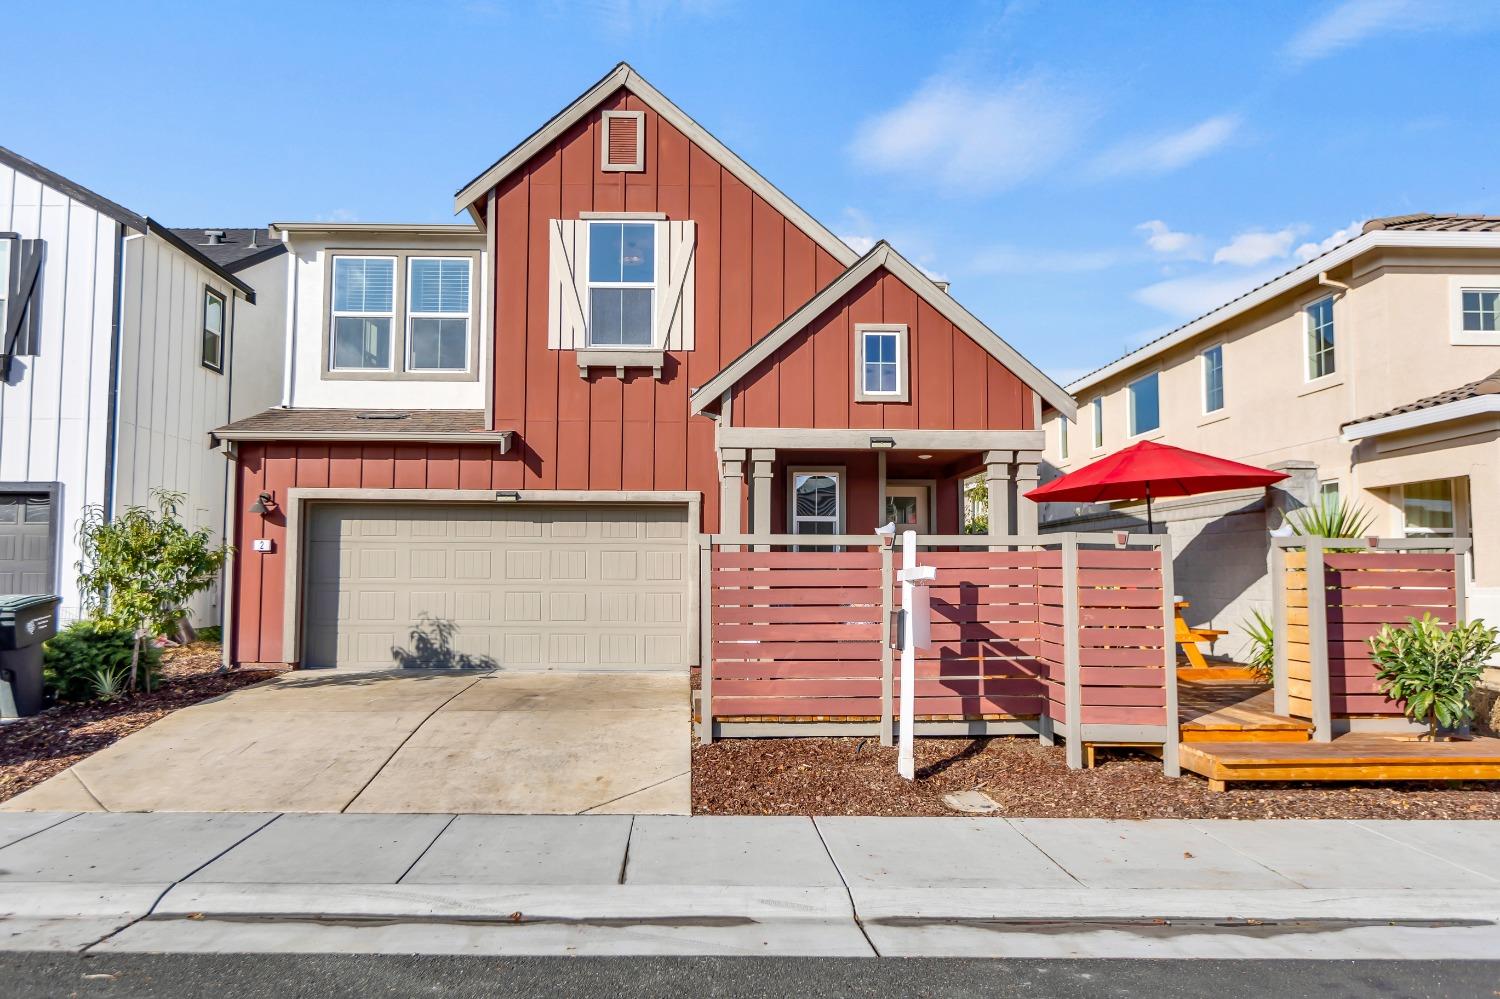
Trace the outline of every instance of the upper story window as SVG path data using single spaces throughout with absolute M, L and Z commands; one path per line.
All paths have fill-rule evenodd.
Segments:
M 204 366 L 220 373 L 223 369 L 224 339 L 226 316 L 226 296 L 211 288 L 205 286 L 203 308 L 201 362 Z
M 392 366 L 391 346 L 394 316 L 396 257 L 337 256 L 333 262 L 332 315 L 330 368 L 334 370 L 390 370 Z
M 464 257 L 411 257 L 408 262 L 408 347 L 407 368 L 413 371 L 465 371 L 469 363 L 471 259 Z
M 855 365 L 855 401 L 860 402 L 904 402 L 908 400 L 907 349 L 908 329 L 903 324 L 856 324 L 854 349 Z
M 1131 383 L 1128 387 L 1128 428 L 1130 436 L 1136 437 L 1160 428 L 1159 374 L 1154 372 Z
M 656 227 L 653 223 L 613 222 L 591 222 L 589 232 L 588 288 L 589 292 L 589 347 L 649 348 L 653 345 L 656 266 Z
M 1205 414 L 1217 413 L 1225 407 L 1224 387 L 1224 366 L 1222 345 L 1217 345 L 1206 350 L 1202 354 L 1203 398 L 1203 410 Z
M 1103 448 L 1104 440 L 1103 397 L 1094 397 L 1091 408 L 1092 412 L 1092 448 L 1097 449 Z
M 1060 461 L 1065 462 L 1069 459 L 1069 421 L 1064 417 L 1060 417 L 1058 421 L 1059 433 L 1059 457 Z
M 1480 289 L 1463 289 L 1462 294 L 1462 331 L 1467 332 L 1496 332 L 1500 327 L 1497 323 L 1497 316 L 1500 316 L 1500 290 Z
M 1306 333 L 1306 379 L 1310 381 L 1333 374 L 1336 370 L 1335 351 L 1334 298 L 1329 296 L 1306 307 L 1304 314 Z

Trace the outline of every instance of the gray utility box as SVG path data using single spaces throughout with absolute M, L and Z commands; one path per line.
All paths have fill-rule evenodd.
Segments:
M 56 633 L 56 609 L 61 600 L 57 595 L 0 595 L 0 717 L 21 717 L 37 714 L 43 706 L 43 643 Z

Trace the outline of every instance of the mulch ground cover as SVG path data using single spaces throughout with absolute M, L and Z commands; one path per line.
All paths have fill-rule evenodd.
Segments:
M 36 716 L 0 725 L 0 802 L 15 796 L 94 753 L 178 709 L 276 676 L 275 670 L 240 670 L 220 674 L 220 648 L 216 643 L 198 642 L 183 646 L 164 649 L 161 683 L 153 692 L 105 704 L 64 704 L 53 707 Z
M 1034 739 L 997 737 L 974 739 L 916 739 L 917 780 L 907 782 L 896 773 L 896 749 L 880 747 L 874 738 L 735 739 L 693 748 L 692 798 L 694 814 L 755 815 L 955 815 L 941 800 L 944 793 L 980 789 L 1000 805 L 997 817 L 1146 818 L 1500 819 L 1500 786 L 1475 782 L 1368 784 L 1283 783 L 1236 786 L 1215 794 L 1201 777 L 1166 778 L 1157 759 L 1127 751 L 1100 753 L 1101 764 L 1092 770 L 1068 771 L 1062 747 L 1043 747 Z

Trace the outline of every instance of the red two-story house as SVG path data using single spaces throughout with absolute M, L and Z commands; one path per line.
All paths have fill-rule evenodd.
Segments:
M 1035 534 L 1035 509 L 1017 496 L 1036 482 L 1044 404 L 1071 415 L 1072 399 L 887 243 L 860 256 L 623 63 L 456 195 L 473 224 L 432 226 L 290 223 L 273 227 L 289 248 L 287 373 L 283 405 L 217 431 L 237 465 L 229 654 L 236 663 L 283 662 L 312 667 L 493 666 L 510 669 L 685 669 L 697 660 L 698 549 L 703 534 L 862 534 L 889 520 L 932 533 L 960 531 L 963 479 L 982 473 L 989 485 L 992 534 Z

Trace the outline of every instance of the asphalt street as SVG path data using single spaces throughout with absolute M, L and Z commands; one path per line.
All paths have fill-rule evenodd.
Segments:
M 348 955 L 75 955 L 56 953 L 0 953 L 0 995 L 19 997 L 254 997 L 431 996 L 435 997 L 606 996 L 616 999 L 651 996 L 837 997 L 910 996 L 1082 997 L 1087 996 L 1231 999 L 1276 996 L 1280 999 L 1391 996 L 1439 999 L 1492 998 L 1500 991 L 1500 962 L 1024 960 L 737 958 L 516 958 Z

